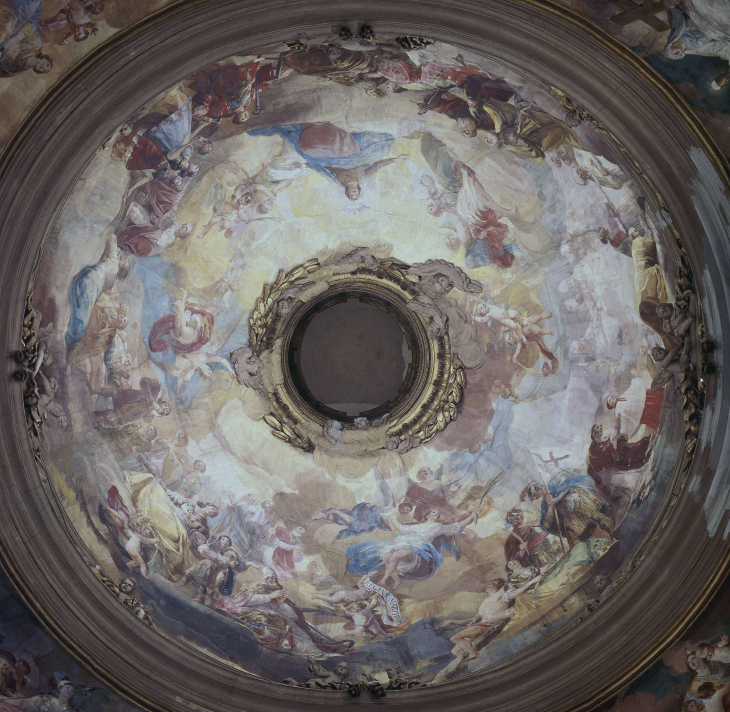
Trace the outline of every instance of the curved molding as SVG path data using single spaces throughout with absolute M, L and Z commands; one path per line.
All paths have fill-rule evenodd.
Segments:
M 626 684 L 698 615 L 725 574 L 730 560 L 722 526 L 711 530 L 703 502 L 730 459 L 726 424 L 730 387 L 721 374 L 730 340 L 727 217 L 730 213 L 724 163 L 710 139 L 690 120 L 687 106 L 627 50 L 552 3 L 410 0 L 249 2 L 224 0 L 176 5 L 119 34 L 70 73 L 27 120 L 5 156 L 0 175 L 0 240 L 2 244 L 0 334 L 6 353 L 19 348 L 25 297 L 39 251 L 68 193 L 99 145 L 139 106 L 200 67 L 237 53 L 302 33 L 323 34 L 342 22 L 368 21 L 377 32 L 420 35 L 458 44 L 491 57 L 544 87 L 555 86 L 586 107 L 625 148 L 638 167 L 635 177 L 657 205 L 665 203 L 684 242 L 698 283 L 708 334 L 718 345 L 718 375 L 707 378 L 706 413 L 687 486 L 675 492 L 672 516 L 632 576 L 593 615 L 573 619 L 534 645 L 484 671 L 430 688 L 399 691 L 378 702 L 407 712 L 428 705 L 456 711 L 586 709 Z M 321 703 L 340 710 L 352 704 L 343 693 L 291 688 L 255 678 L 200 653 L 130 617 L 105 590 L 73 543 L 79 544 L 35 466 L 25 427 L 20 387 L 6 378 L 0 382 L 0 510 L 1 558 L 30 606 L 65 645 L 108 685 L 147 710 L 286 711 Z M 727 517 L 722 499 L 713 514 Z

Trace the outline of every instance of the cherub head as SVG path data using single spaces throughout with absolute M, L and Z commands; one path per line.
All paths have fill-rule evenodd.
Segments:
M 374 256 L 370 253 L 368 253 L 363 256 L 362 260 L 365 267 L 369 270 L 374 271 L 380 268 L 380 261 Z
M 534 501 L 541 498 L 547 494 L 547 488 L 543 483 L 535 481 L 529 484 L 527 489 L 527 493 L 530 501 Z
M 175 232 L 175 236 L 180 239 L 184 239 L 190 236 L 192 232 L 193 228 L 192 223 L 184 223 L 179 226 Z
M 674 306 L 670 303 L 661 303 L 656 307 L 656 311 L 657 315 L 661 318 L 665 320 L 670 320 L 674 313 Z
M 430 338 L 436 339 L 442 336 L 446 333 L 446 329 L 444 326 L 440 325 L 434 321 L 433 321 L 427 325 L 426 329 L 428 334 Z
M 345 661 L 338 663 L 334 669 L 334 674 L 338 677 L 343 680 L 349 676 L 349 664 Z
M 574 128 L 578 126 L 582 123 L 578 110 L 573 109 L 573 110 L 568 111 L 565 118 L 565 122 L 569 127 Z
M 706 671 L 708 667 L 707 662 L 699 657 L 694 653 L 690 653 L 687 658 L 687 666 L 691 672 L 695 674 Z
M 120 592 L 128 596 L 131 596 L 137 588 L 136 580 L 132 577 L 125 577 L 120 581 L 119 588 Z
M 197 150 L 200 155 L 205 155 L 209 153 L 213 150 L 213 146 L 212 142 L 208 139 L 203 139 L 198 146 Z
M 196 471 L 201 472 L 201 473 L 206 471 L 206 465 L 204 461 L 199 459 L 194 461 L 193 466 Z
M 477 135 L 477 131 L 476 124 L 473 118 L 469 117 L 459 117 L 457 120 L 457 125 L 462 136 L 469 138 L 475 138 Z
M 434 479 L 434 473 L 430 468 L 426 467 L 418 470 L 416 477 L 421 482 L 426 482 Z
M 50 56 L 43 54 L 39 54 L 36 59 L 35 65 L 33 67 L 33 71 L 38 74 L 44 74 L 50 72 L 53 66 L 53 62 Z
M 345 194 L 348 199 L 352 201 L 355 201 L 359 199 L 361 195 L 361 187 L 358 181 L 348 183 L 345 187 Z
M 367 429 L 369 423 L 367 418 L 362 416 L 354 419 L 354 425 L 356 429 L 360 430 Z
M 458 236 L 454 233 L 449 233 L 445 239 L 445 243 L 448 249 L 452 251 L 458 251 L 462 245 L 461 241 Z
M 497 148 L 502 147 L 503 143 L 500 137 L 494 132 L 488 130 L 484 132 L 483 139 L 487 145 Z
M 437 199 L 428 203 L 427 207 L 427 211 L 430 215 L 434 217 L 438 217 L 444 213 L 443 207 Z
M 454 282 L 447 276 L 442 274 L 436 274 L 433 279 L 433 286 L 432 288 L 435 294 L 445 294 L 451 290 L 454 286 Z
M 414 508 L 413 504 L 409 502 L 403 502 L 398 505 L 398 513 L 404 516 L 411 514 Z
M 15 662 L 14 657 L 12 660 L 9 653 L 0 652 L 0 674 L 6 675 L 12 673 L 14 669 Z
M 214 518 L 214 517 L 218 516 L 219 511 L 216 505 L 210 502 L 205 502 L 199 501 L 196 506 L 202 510 L 206 517 Z
M 601 442 L 603 439 L 603 427 L 601 423 L 595 423 L 591 429 L 591 440 L 594 442 Z
M 490 309 L 489 304 L 483 300 L 475 300 L 474 313 L 478 316 L 485 316 L 489 313 Z
M 611 583 L 610 577 L 603 575 L 594 575 L 592 581 L 595 589 L 601 594 Z
M 91 34 L 90 30 L 83 25 L 79 25 L 74 28 L 73 33 L 73 38 L 75 42 L 80 42 L 86 40 Z
M 520 340 L 518 336 L 514 330 L 509 330 L 504 333 L 504 339 L 506 344 L 510 347 L 516 347 Z
M 404 673 L 403 668 L 397 663 L 391 663 L 386 666 L 385 671 L 390 681 L 397 678 Z
M 292 306 L 290 298 L 287 298 L 278 300 L 276 305 L 277 313 L 282 316 L 286 316 L 291 312 Z

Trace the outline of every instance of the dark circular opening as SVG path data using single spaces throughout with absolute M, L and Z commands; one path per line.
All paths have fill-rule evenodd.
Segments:
M 303 397 L 318 411 L 329 418 L 350 421 L 359 416 L 372 417 L 387 411 L 403 393 L 412 358 L 407 338 L 396 314 L 390 311 L 388 303 L 370 295 L 340 295 L 334 303 L 330 300 L 304 315 L 296 330 L 290 353 L 290 365 L 294 382 Z

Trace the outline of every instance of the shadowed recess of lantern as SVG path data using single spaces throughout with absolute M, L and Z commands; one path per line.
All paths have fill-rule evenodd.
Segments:
M 411 352 L 396 316 L 380 307 L 351 298 L 344 302 L 332 305 L 313 315 L 304 332 L 299 351 L 299 365 L 304 383 L 312 398 L 330 408 L 354 416 L 369 412 L 398 397 L 411 361 Z

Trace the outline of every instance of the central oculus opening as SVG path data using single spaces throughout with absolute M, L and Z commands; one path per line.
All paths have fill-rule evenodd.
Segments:
M 292 355 L 310 402 L 328 417 L 346 416 L 351 418 L 377 411 L 382 412 L 388 408 L 381 408 L 399 398 L 412 358 L 405 335 L 396 315 L 367 301 L 361 301 L 358 296 L 348 296 L 345 300 L 326 306 L 317 311 L 303 324 L 304 330 L 299 346 Z

